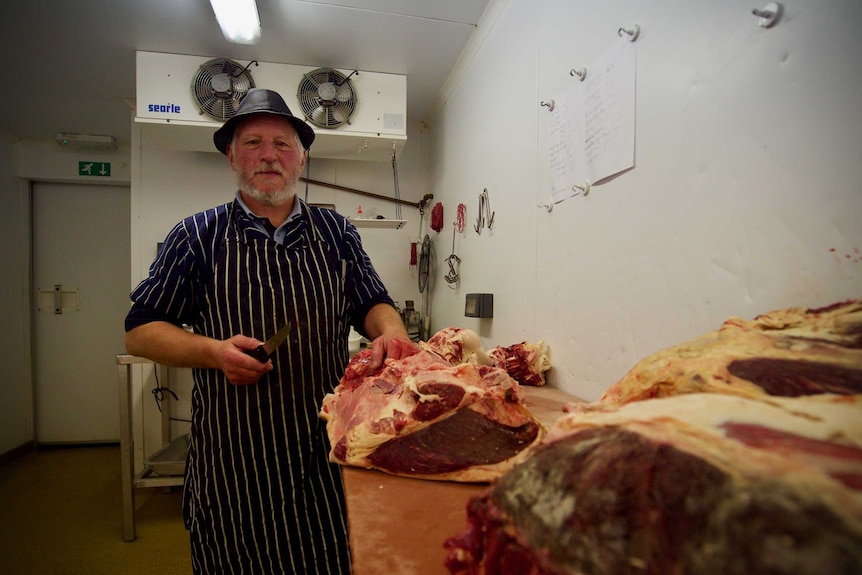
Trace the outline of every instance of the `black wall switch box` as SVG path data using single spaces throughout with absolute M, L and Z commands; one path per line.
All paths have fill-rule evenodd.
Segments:
M 493 318 L 493 294 L 483 293 L 473 293 L 471 294 L 466 294 L 465 311 L 465 316 L 469 317 L 488 318 Z

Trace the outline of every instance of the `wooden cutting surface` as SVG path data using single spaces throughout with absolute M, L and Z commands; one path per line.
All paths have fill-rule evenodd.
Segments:
M 466 526 L 466 507 L 470 498 L 481 493 L 487 488 L 487 484 L 472 484 L 423 480 L 398 477 L 374 470 L 344 467 L 343 474 L 348 510 L 353 575 L 380 575 L 386 573 L 405 575 L 450 575 L 444 564 L 446 553 L 443 544 L 447 539 L 462 532 Z M 549 427 L 561 413 L 563 405 L 578 399 L 550 387 L 524 387 L 528 408 L 543 425 Z

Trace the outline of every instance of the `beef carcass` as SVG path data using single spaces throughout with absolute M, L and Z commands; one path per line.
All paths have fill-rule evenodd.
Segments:
M 532 457 L 495 482 L 485 493 L 469 502 L 467 530 L 447 541 L 449 572 L 460 575 L 688 574 L 857 574 L 862 569 L 862 396 L 820 396 L 758 400 L 715 394 L 691 394 L 613 407 L 602 406 L 561 417 Z
M 616 405 L 634 401 L 686 393 L 709 392 L 732 394 L 748 397 L 777 396 L 790 397 L 823 393 L 844 394 L 862 394 L 862 300 L 853 300 L 817 309 L 791 308 L 774 311 L 747 321 L 737 318 L 727 319 L 721 328 L 691 341 L 662 350 L 643 359 L 622 379 L 607 389 L 600 401 Z
M 520 386 L 502 370 L 494 367 L 465 364 L 454 366 L 427 350 L 400 360 L 386 359 L 383 369 L 369 370 L 370 350 L 364 350 L 352 359 L 335 391 L 324 398 L 320 415 L 325 420 L 331 445 L 330 460 L 346 465 L 378 469 L 393 474 L 419 478 L 471 482 L 490 481 L 525 459 L 530 448 L 539 442 L 544 435 L 544 429 L 525 407 Z

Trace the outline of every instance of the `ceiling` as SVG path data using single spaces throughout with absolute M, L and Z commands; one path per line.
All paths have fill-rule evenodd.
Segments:
M 22 140 L 54 139 L 57 132 L 65 132 L 114 135 L 121 144 L 130 142 L 131 104 L 135 97 L 135 51 L 140 50 L 232 59 L 245 63 L 249 60 L 403 74 L 407 76 L 407 109 L 409 122 L 429 119 L 433 103 L 490 0 L 257 0 L 262 30 L 259 44 L 247 46 L 226 42 L 207 0 L 7 0 L 0 19 L 0 53 L 6 54 L 4 68 L 4 104 L 0 109 L 0 127 Z

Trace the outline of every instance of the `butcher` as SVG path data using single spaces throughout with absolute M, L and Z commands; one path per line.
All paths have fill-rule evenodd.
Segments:
M 171 230 L 148 275 L 131 293 L 133 305 L 126 319 L 126 351 L 168 366 L 193 368 L 191 437 L 186 468 L 183 511 L 190 538 L 194 573 L 279 573 L 348 575 L 350 566 L 343 488 L 338 467 L 329 463 L 326 430 L 318 415 L 323 397 L 336 386 L 348 360 L 347 339 L 350 326 L 373 340 L 371 362 L 380 365 L 385 357 L 402 358 L 417 352 L 353 225 L 333 210 L 312 207 L 296 197 L 295 189 L 315 136 L 311 127 L 293 115 L 279 93 L 253 88 L 241 102 L 236 114 L 214 133 L 215 148 L 225 154 L 236 177 L 238 190 L 232 201 L 184 219 Z

